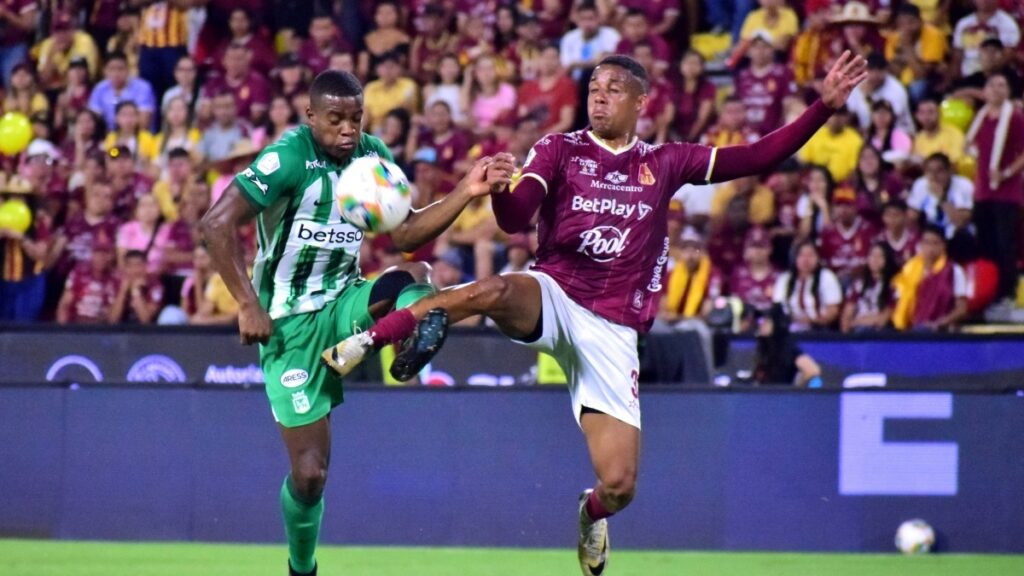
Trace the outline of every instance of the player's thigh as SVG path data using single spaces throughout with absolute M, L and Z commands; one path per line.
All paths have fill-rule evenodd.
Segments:
M 496 291 L 493 302 L 488 306 L 487 316 L 492 319 L 505 335 L 518 340 L 529 337 L 537 331 L 542 318 L 543 302 L 541 286 L 537 278 L 529 274 L 521 273 L 509 273 L 487 279 L 483 282 L 490 282 L 495 286 L 491 289 Z
M 371 311 L 372 297 L 379 296 L 378 283 L 382 277 L 372 280 L 359 279 L 350 285 L 333 301 L 325 306 L 324 313 L 318 320 L 322 333 L 330 334 L 331 345 L 335 344 L 356 332 L 367 330 L 373 323 L 374 317 Z
M 631 484 L 635 481 L 639 459 L 641 436 L 641 430 L 613 416 L 597 411 L 585 410 L 581 417 L 580 424 L 586 438 L 588 449 L 596 475 L 603 483 L 620 484 Z
M 308 474 L 315 475 L 318 470 L 327 468 L 329 464 L 331 443 L 330 428 L 329 414 L 309 424 L 291 428 L 280 425 L 281 435 L 288 452 L 292 471 L 304 471 Z

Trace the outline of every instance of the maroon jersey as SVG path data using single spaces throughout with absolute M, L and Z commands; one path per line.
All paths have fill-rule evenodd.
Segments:
M 83 213 L 78 213 L 70 218 L 64 225 L 62 233 L 67 240 L 66 248 L 58 264 L 58 269 L 62 274 L 67 273 L 78 264 L 88 264 L 92 256 L 92 247 L 98 236 L 103 236 L 112 243 L 115 239 L 120 222 L 115 218 L 110 216 L 96 223 L 89 223 Z
M 648 103 L 644 110 L 638 118 L 637 127 L 637 132 L 650 140 L 655 135 L 656 129 L 655 125 L 658 117 L 662 115 L 671 103 L 672 97 L 672 87 L 670 83 L 664 80 L 655 80 L 650 83 L 650 88 L 648 92 Z
M 782 121 L 784 98 L 794 93 L 796 89 L 793 74 L 789 67 L 776 63 L 757 74 L 750 66 L 742 70 L 736 76 L 736 95 L 745 102 L 747 113 L 747 124 L 752 130 L 761 134 L 768 134 L 780 126 Z
M 4 21 L 0 35 L 0 46 L 5 47 L 9 47 L 24 43 L 30 42 L 33 36 L 33 32 L 26 32 Z M 7 11 L 19 16 L 23 15 L 29 12 L 38 12 L 39 8 L 39 4 L 34 0 L 0 0 Z
M 843 229 L 836 223 L 827 227 L 822 231 L 819 239 L 821 256 L 826 265 L 831 269 L 842 279 L 848 279 L 862 267 L 866 264 L 871 245 L 877 234 L 876 230 L 866 221 L 858 217 L 853 226 L 848 229 Z
M 687 138 L 697 120 L 700 106 L 704 102 L 714 103 L 716 94 L 715 86 L 708 80 L 702 79 L 694 92 L 688 92 L 684 89 L 679 91 L 679 96 L 676 102 L 676 129 L 682 138 Z
M 234 82 L 223 76 L 218 76 L 208 81 L 204 87 L 203 94 L 205 98 L 211 99 L 217 95 L 229 92 L 234 94 L 238 116 L 245 119 L 252 119 L 252 109 L 253 105 L 268 107 L 272 97 L 272 89 L 270 83 L 259 73 L 251 71 L 247 77 L 240 81 Z
M 301 46 L 298 55 L 299 60 L 305 64 L 311 71 L 314 77 L 328 68 L 331 55 L 338 52 L 351 52 L 353 48 L 343 39 L 339 38 L 335 38 L 334 43 L 322 51 L 317 47 L 312 38 L 305 40 Z
M 72 295 L 74 303 L 71 308 L 69 323 L 106 323 L 111 309 L 116 298 L 119 284 L 113 272 L 109 272 L 103 275 L 96 275 L 89 264 L 85 263 L 74 268 L 66 280 L 65 291 Z
M 765 311 L 771 308 L 773 301 L 773 290 L 779 274 L 773 268 L 762 278 L 755 278 L 748 265 L 742 264 L 735 268 L 729 283 L 730 293 L 748 305 L 758 310 Z
M 877 241 L 885 242 L 895 253 L 898 265 L 902 267 L 905 263 L 916 255 L 916 251 L 919 238 L 917 234 L 906 228 L 901 238 L 893 238 L 888 232 L 884 231 L 879 234 Z
M 648 330 L 657 311 L 668 259 L 667 214 L 671 196 L 686 182 L 706 182 L 713 167 L 712 148 L 682 143 L 655 146 L 639 141 L 615 153 L 587 130 L 546 136 L 533 147 L 524 166 L 523 178 L 532 177 L 543 183 L 547 193 L 539 212 L 537 263 L 534 268 L 551 276 L 574 301 L 607 320 L 643 331 Z
M 116 217 L 126 220 L 130 219 L 133 215 L 138 198 L 150 194 L 153 187 L 153 181 L 146 175 L 140 172 L 136 172 L 127 181 L 124 187 L 119 189 L 115 189 L 115 204 L 114 213 Z

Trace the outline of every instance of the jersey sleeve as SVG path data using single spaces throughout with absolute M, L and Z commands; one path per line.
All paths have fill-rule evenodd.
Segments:
M 294 194 L 302 183 L 305 166 L 300 151 L 296 150 L 295 140 L 289 138 L 275 143 L 264 149 L 247 169 L 236 175 L 235 182 L 242 191 L 244 196 L 254 207 L 259 212 L 269 207 L 279 199 Z
M 549 187 L 555 182 L 561 169 L 562 143 L 563 139 L 561 135 L 550 134 L 538 141 L 529 152 L 522 170 L 522 178 L 531 178 L 541 183 L 546 193 L 550 192 Z
M 687 143 L 677 142 L 664 145 L 662 149 L 665 156 L 664 165 L 673 184 L 670 188 L 673 192 L 685 184 L 709 184 L 714 167 L 718 151 L 717 147 Z
M 369 149 L 376 153 L 380 157 L 390 162 L 394 162 L 394 157 L 390 150 L 381 139 L 371 135 L 367 135 L 367 140 Z

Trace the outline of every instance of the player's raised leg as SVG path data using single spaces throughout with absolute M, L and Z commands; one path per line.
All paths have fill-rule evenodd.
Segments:
M 328 471 L 330 452 L 330 434 L 329 417 L 324 417 L 310 424 L 293 428 L 281 427 L 281 433 L 288 452 L 291 468 L 282 487 L 280 497 L 289 548 L 289 575 L 316 574 L 317 568 L 315 554 L 324 509 L 323 493 Z
M 587 443 L 594 470 L 598 480 L 595 487 L 584 492 L 580 497 L 579 512 L 579 533 L 578 554 L 582 573 L 587 576 L 597 576 L 604 571 L 610 549 L 607 518 L 629 505 L 635 493 L 640 444 L 640 429 L 608 415 L 584 407 L 580 421 Z
M 528 274 L 517 273 L 496 276 L 448 289 L 388 314 L 367 331 L 350 337 L 324 352 L 323 361 L 340 375 L 347 374 L 358 365 L 369 352 L 389 344 L 406 342 L 392 366 L 392 375 L 399 380 L 407 380 L 419 372 L 439 350 L 445 339 L 448 323 L 454 323 L 475 315 L 483 315 L 492 319 L 503 333 L 513 338 L 526 338 L 534 332 L 541 316 L 541 291 L 537 280 Z

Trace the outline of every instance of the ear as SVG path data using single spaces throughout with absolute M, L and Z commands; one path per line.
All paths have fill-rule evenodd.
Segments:
M 636 100 L 637 105 L 636 109 L 638 113 L 642 113 L 646 108 L 649 100 L 649 96 L 645 93 L 640 93 Z
M 311 105 L 306 107 L 306 117 L 310 124 L 313 122 L 315 115 L 312 109 Z

